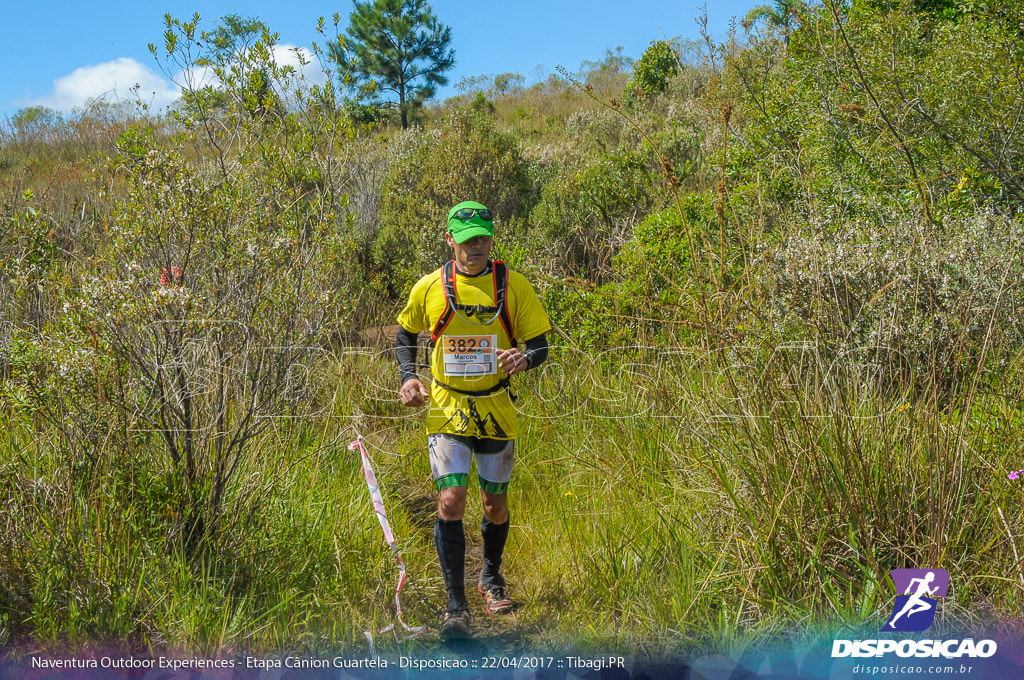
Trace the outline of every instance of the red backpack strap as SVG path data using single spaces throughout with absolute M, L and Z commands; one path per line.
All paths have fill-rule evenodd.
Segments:
M 516 346 L 516 340 L 512 323 L 508 308 L 508 270 L 506 265 L 500 260 L 493 260 L 492 265 L 494 288 L 494 296 L 495 304 L 499 310 L 499 318 L 512 346 Z
M 454 260 L 450 260 L 442 268 L 441 272 L 444 296 L 446 304 L 445 309 L 438 319 L 431 334 L 431 342 L 435 344 L 453 317 L 455 312 L 456 294 L 456 270 L 454 264 Z

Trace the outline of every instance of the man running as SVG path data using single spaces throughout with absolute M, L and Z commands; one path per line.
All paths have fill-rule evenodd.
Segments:
M 466 200 L 449 211 L 445 240 L 454 252 L 454 260 L 420 279 L 413 287 L 407 303 L 397 320 L 401 326 L 396 339 L 396 353 L 401 377 L 400 402 L 407 407 L 428 406 L 426 424 L 431 469 L 438 491 L 438 516 L 433 533 L 449 599 L 440 629 L 443 637 L 467 636 L 471 622 L 464 586 L 465 538 L 463 522 L 471 460 L 476 460 L 482 508 L 483 566 L 477 586 L 489 614 L 508 613 L 514 609 L 499 568 L 510 527 L 507 492 L 513 465 L 517 420 L 509 379 L 516 374 L 539 365 L 547 358 L 546 334 L 552 326 L 533 288 L 521 274 L 508 270 L 502 262 L 489 260 L 493 241 L 493 224 L 490 212 L 479 203 Z M 419 380 L 416 369 L 416 335 L 423 330 L 431 331 L 433 345 L 430 362 L 432 385 L 429 390 Z M 517 340 L 525 342 L 525 351 L 518 350 Z

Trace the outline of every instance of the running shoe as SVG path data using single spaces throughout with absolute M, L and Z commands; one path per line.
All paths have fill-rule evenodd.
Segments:
M 466 609 L 460 609 L 458 610 L 445 612 L 440 629 L 440 634 L 442 638 L 464 638 L 469 636 L 471 620 L 470 612 Z
M 486 587 L 482 584 L 478 582 L 478 591 L 484 599 L 487 613 L 492 614 L 507 614 L 514 610 L 514 604 L 512 600 L 506 596 L 505 591 L 503 586 L 496 586 Z

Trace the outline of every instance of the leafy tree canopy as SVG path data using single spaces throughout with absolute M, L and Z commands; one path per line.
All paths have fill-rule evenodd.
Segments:
M 679 64 L 679 58 L 674 48 L 667 41 L 654 41 L 647 49 L 635 66 L 632 79 L 629 84 L 628 90 L 642 96 L 650 96 L 664 91 L 668 86 L 669 78 L 677 72 Z
M 437 87 L 448 83 L 444 74 L 455 64 L 454 52 L 450 47 L 450 28 L 438 20 L 426 0 L 369 0 L 355 3 L 346 37 L 328 46 L 328 55 L 348 74 L 346 83 L 355 88 L 360 99 L 376 101 L 387 91 L 398 97 L 402 128 L 408 128 L 410 110 L 420 106 L 435 93 Z
M 264 34 L 269 34 L 269 28 L 259 18 L 245 17 L 235 14 L 231 14 L 222 17 L 219 24 L 210 32 L 203 32 L 202 36 L 207 49 L 207 54 L 198 60 L 199 65 L 212 64 L 224 65 L 229 64 L 241 56 L 250 48 L 261 39 Z
M 802 11 L 806 10 L 807 4 L 802 0 L 774 0 L 773 4 L 758 5 L 749 10 L 741 22 L 744 27 L 749 28 L 759 21 L 763 21 L 767 26 L 780 32 L 784 39 L 785 45 L 789 44 L 790 36 L 800 23 L 799 16 Z

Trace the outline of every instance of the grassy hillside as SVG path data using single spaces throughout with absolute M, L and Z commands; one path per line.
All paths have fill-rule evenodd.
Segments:
M 511 493 L 512 524 L 506 568 L 519 611 L 497 622 L 477 616 L 481 636 L 500 648 L 629 650 L 658 657 L 694 649 L 726 649 L 831 627 L 877 623 L 891 608 L 890 568 L 939 567 L 949 570 L 956 596 L 944 602 L 942 626 L 1012 626 L 1024 589 L 1020 562 L 1021 482 L 1007 476 L 1022 465 L 1022 132 L 1024 44 L 1020 3 L 829 4 L 801 11 L 791 33 L 757 26 L 723 45 L 654 44 L 635 65 L 616 55 L 529 87 L 513 73 L 464 83 L 464 94 L 427 109 L 408 132 L 342 100 L 333 87 L 307 87 L 251 50 L 221 91 L 187 91 L 173 114 L 23 111 L 0 130 L 0 501 L 0 644 L 185 649 L 214 654 L 243 650 L 363 648 L 363 632 L 392 622 L 396 568 L 373 515 L 351 439 L 366 436 L 411 579 L 403 596 L 407 622 L 436 627 L 443 590 L 432 542 L 434 499 L 419 415 L 396 404 L 397 372 L 387 349 L 357 346 L 358 329 L 392 323 L 412 282 L 446 258 L 441 225 L 450 205 L 470 197 L 496 212 L 498 254 L 533 282 L 555 324 L 550 363 L 519 380 L 522 438 Z M 434 645 L 433 633 L 411 642 L 378 635 L 379 648 Z M 179 38 L 168 59 L 186 59 L 195 46 L 173 22 Z M 259 72 L 275 84 L 255 97 L 248 73 Z M 468 529 L 470 564 L 479 564 L 479 536 Z M 467 528 L 479 521 L 479 505 L 471 500 Z

